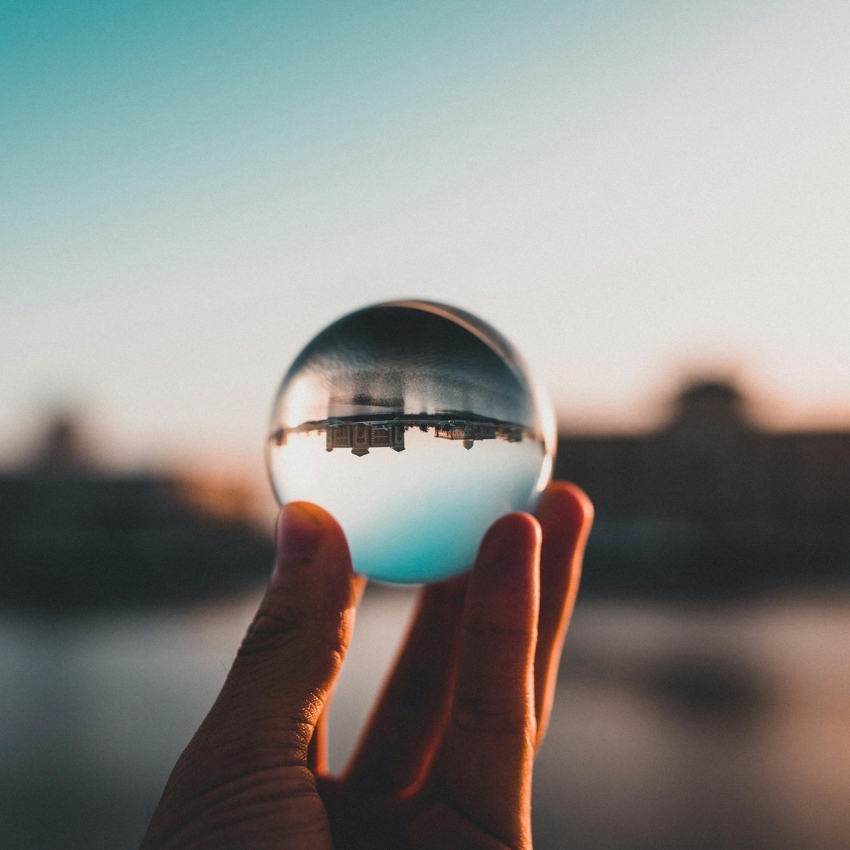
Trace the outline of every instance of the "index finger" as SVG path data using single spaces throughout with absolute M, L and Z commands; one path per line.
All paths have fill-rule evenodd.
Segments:
M 468 585 L 462 619 L 456 680 L 451 716 L 444 737 L 440 763 L 442 784 L 448 795 L 448 804 L 511 847 L 529 847 L 531 773 L 536 735 L 533 664 L 537 633 L 541 531 L 536 519 L 526 514 L 511 514 L 495 522 L 484 537 Z

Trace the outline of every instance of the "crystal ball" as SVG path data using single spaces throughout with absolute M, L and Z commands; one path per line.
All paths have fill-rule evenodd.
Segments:
M 371 306 L 342 317 L 318 334 L 300 353 L 284 377 L 274 403 L 267 445 L 267 461 L 271 481 L 279 503 L 305 499 L 330 511 L 346 533 L 355 571 L 372 579 L 395 583 L 421 583 L 441 580 L 462 573 L 472 566 L 479 543 L 489 525 L 507 512 L 533 510 L 550 478 L 555 448 L 555 425 L 552 407 L 511 345 L 494 329 L 476 317 L 450 306 L 420 301 L 400 301 Z

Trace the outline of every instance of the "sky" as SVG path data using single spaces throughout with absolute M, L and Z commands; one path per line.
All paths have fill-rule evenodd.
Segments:
M 787 426 L 850 419 L 850 3 L 815 0 L 568 2 L 261 2 L 227 3 L 0 0 L 0 462 L 25 448 L 53 405 L 76 404 L 103 436 L 104 452 L 120 463 L 175 463 L 190 457 L 235 458 L 258 470 L 271 401 L 285 369 L 314 334 L 348 310 L 387 299 L 420 298 L 448 302 L 481 316 L 513 341 L 549 389 L 563 422 L 617 428 L 646 425 L 683 376 L 707 370 L 739 376 Z

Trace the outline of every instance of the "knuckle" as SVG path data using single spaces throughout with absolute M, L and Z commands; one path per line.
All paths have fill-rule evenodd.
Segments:
M 460 732 L 477 732 L 514 737 L 527 736 L 530 729 L 529 712 L 521 708 L 511 708 L 504 699 L 500 699 L 496 695 L 476 694 L 459 692 L 456 696 L 452 706 L 451 725 Z
M 294 606 L 276 606 L 274 607 L 261 607 L 250 626 L 237 653 L 238 658 L 290 647 L 308 623 L 306 612 Z
M 301 671 L 308 678 L 321 678 L 339 669 L 346 650 L 348 629 L 344 614 L 338 617 L 324 616 L 292 604 L 277 604 L 273 606 L 262 606 L 250 626 L 237 652 L 235 664 L 244 672 L 247 668 L 257 671 L 279 671 L 285 668 L 292 674 Z

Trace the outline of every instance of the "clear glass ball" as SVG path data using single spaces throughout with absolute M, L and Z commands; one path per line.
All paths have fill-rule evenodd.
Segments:
M 420 583 L 445 579 L 470 569 L 483 534 L 491 523 L 508 512 L 533 510 L 550 479 L 555 447 L 555 421 L 550 403 L 537 387 L 514 349 L 498 332 L 472 315 L 445 305 L 419 301 L 401 301 L 370 306 L 340 318 L 316 336 L 297 357 L 284 378 L 274 404 L 267 446 L 268 470 L 278 502 L 305 500 L 322 506 L 336 518 L 347 536 L 356 572 L 383 582 Z

